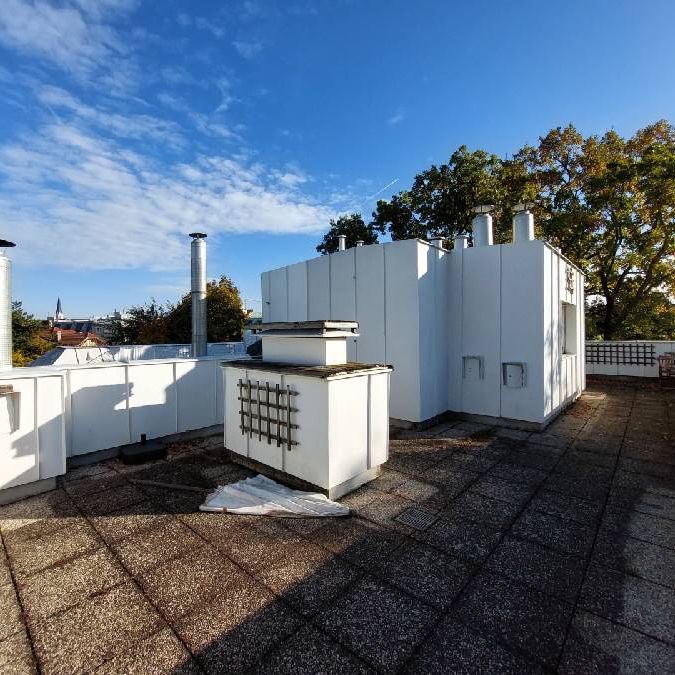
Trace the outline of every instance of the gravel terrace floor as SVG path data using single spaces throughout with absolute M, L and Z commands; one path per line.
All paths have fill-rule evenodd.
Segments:
M 405 432 L 391 442 L 391 456 L 381 477 L 345 498 L 354 515 L 339 519 L 275 519 L 199 513 L 202 494 L 139 485 L 128 481 L 142 479 L 210 487 L 251 475 L 248 471 L 228 462 L 217 438 L 173 446 L 168 460 L 129 469 L 116 460 L 70 471 L 57 491 L 0 508 L 0 672 L 215 673 L 486 672 L 675 672 L 675 390 L 591 385 L 581 399 L 543 433 L 524 433 L 459 422 L 439 425 L 425 432 Z M 416 504 L 436 513 L 436 521 L 424 531 L 416 531 L 394 520 L 403 510 Z

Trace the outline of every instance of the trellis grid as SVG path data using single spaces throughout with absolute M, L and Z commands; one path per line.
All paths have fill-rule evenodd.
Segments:
M 238 383 L 240 407 L 240 429 L 243 435 L 248 433 L 249 437 L 257 436 L 259 441 L 265 439 L 270 446 L 275 441 L 277 447 L 285 446 L 289 452 L 293 446 L 300 444 L 292 436 L 292 431 L 299 428 L 298 424 L 292 422 L 292 415 L 298 412 L 297 408 L 291 405 L 292 397 L 297 396 L 298 392 L 291 389 L 288 385 L 284 388 L 277 384 L 271 386 L 269 382 L 264 382 L 239 379 Z
M 587 363 L 598 364 L 641 365 L 645 365 L 650 366 L 656 364 L 655 348 L 653 344 L 631 343 L 599 343 L 597 344 L 586 344 L 585 351 L 585 359 Z

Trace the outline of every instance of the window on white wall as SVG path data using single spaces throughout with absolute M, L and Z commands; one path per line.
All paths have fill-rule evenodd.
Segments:
M 576 306 L 562 301 L 560 314 L 561 322 L 561 345 L 563 354 L 576 354 L 577 344 L 577 321 Z

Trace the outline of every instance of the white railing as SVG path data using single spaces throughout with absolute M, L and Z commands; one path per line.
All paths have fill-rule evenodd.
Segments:
M 631 341 L 587 341 L 585 351 L 586 375 L 604 375 L 650 377 L 658 377 L 658 357 L 669 352 L 675 352 L 675 341 L 662 341 L 635 340 Z

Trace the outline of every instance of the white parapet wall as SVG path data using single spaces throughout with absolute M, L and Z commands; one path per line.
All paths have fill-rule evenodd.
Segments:
M 634 340 L 630 341 L 586 341 L 586 373 L 590 375 L 640 377 L 659 377 L 658 357 L 667 353 L 675 353 L 675 341 L 665 341 Z
M 102 363 L 61 368 L 18 368 L 0 373 L 0 502 L 3 490 L 44 481 L 65 473 L 67 459 L 138 442 L 143 434 L 152 439 L 221 425 L 223 421 L 223 383 L 219 364 L 224 360 L 215 356 L 196 359 L 151 360 L 133 363 Z
M 65 375 L 61 372 L 48 369 L 38 369 L 18 368 L 0 373 L 0 385 L 2 392 L 0 396 L 0 504 L 4 490 L 35 483 L 43 484 L 66 471 L 65 409 L 66 405 Z
M 222 359 L 209 357 L 196 359 L 173 359 L 151 360 L 126 364 L 122 363 L 103 363 L 95 365 L 69 367 L 65 372 L 66 381 L 67 457 L 76 456 L 138 442 L 144 433 L 150 439 L 222 424 L 222 380 L 218 366 Z

